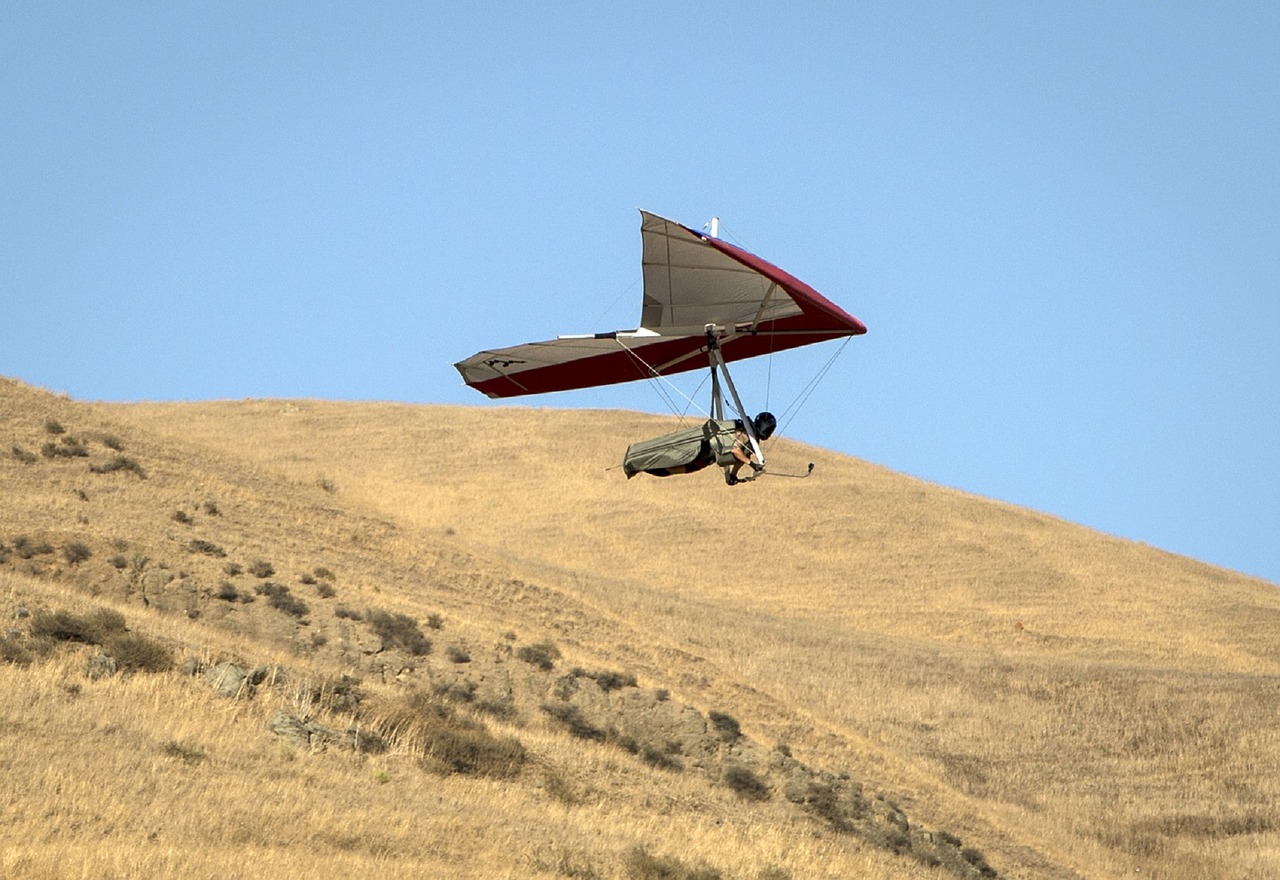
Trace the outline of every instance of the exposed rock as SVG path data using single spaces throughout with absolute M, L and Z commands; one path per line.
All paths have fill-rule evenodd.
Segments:
M 309 750 L 321 749 L 329 746 L 368 753 L 379 753 L 386 750 L 386 742 L 377 733 L 352 727 L 344 730 L 326 727 L 313 720 L 290 713 L 283 709 L 276 709 L 267 720 L 267 728 L 276 736 L 292 746 Z
M 114 675 L 117 670 L 117 661 L 111 656 L 101 653 L 97 653 L 87 657 L 87 673 L 90 679 L 96 680 Z
M 213 689 L 216 695 L 227 698 L 251 697 L 253 693 L 253 686 L 244 670 L 229 662 L 224 662 L 211 667 L 206 673 L 205 679 Z

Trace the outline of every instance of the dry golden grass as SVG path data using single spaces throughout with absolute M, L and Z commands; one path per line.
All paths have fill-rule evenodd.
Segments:
M 451 641 L 487 654 L 509 630 L 525 643 L 549 637 L 572 664 L 623 669 L 693 705 L 730 712 L 759 743 L 785 742 L 806 764 L 845 772 L 893 795 L 914 821 L 951 831 L 980 848 L 1004 877 L 1280 877 L 1280 738 L 1273 723 L 1280 682 L 1280 599 L 1273 585 L 1092 532 L 1044 515 L 923 483 L 844 456 L 781 440 L 769 450 L 773 467 L 795 472 L 816 461 L 810 480 L 767 479 L 728 489 L 713 471 L 679 478 L 625 480 L 615 466 L 629 441 L 670 430 L 672 421 L 638 414 L 274 401 L 84 406 L 11 383 L 0 385 L 0 477 L 12 491 L 0 513 L 0 542 L 18 533 L 95 548 L 87 563 L 10 564 L 10 593 L 65 588 L 68 599 L 96 592 L 196 652 L 372 675 L 357 626 L 332 614 L 337 603 L 445 619 L 436 653 Z M 0 668 L 4 686 L 42 713 L 22 730 L 79 730 L 60 745 L 104 773 L 79 793 L 120 790 L 119 802 L 97 813 L 79 801 L 62 825 L 87 829 L 59 840 L 35 826 L 56 806 L 38 799 L 48 768 L 7 805 L 3 864 L 37 876 L 211 874 L 242 870 L 244 855 L 287 876 L 373 867 L 396 876 L 622 876 L 633 845 L 712 864 L 730 877 L 938 876 L 909 860 L 862 848 L 775 804 L 748 806 L 693 776 L 650 770 L 615 748 L 569 739 L 526 719 L 510 729 L 537 758 L 517 783 L 414 775 L 407 758 L 324 754 L 286 762 L 264 730 L 267 703 L 227 707 L 177 675 L 86 683 L 72 700 L 61 685 L 78 674 L 76 667 Z M 309 624 L 198 596 L 224 579 L 225 562 L 262 558 L 312 607 Z M 23 462 L 1 454 L 12 445 L 39 452 L 51 417 L 73 432 L 113 435 L 148 474 L 92 474 L 82 459 Z M 143 609 L 138 586 L 106 562 L 118 545 L 132 558 L 180 560 L 201 616 L 190 621 L 169 595 Z M 155 707 L 103 743 L 76 721 L 75 705 L 112 688 L 115 703 Z M 304 592 L 296 577 L 322 565 L 337 573 L 333 600 Z M 217 776 L 198 817 L 180 817 L 191 777 Z M 212 757 L 191 767 L 155 751 L 166 742 L 190 743 Z M 185 552 L 193 537 L 224 547 L 226 560 Z M 581 797 L 569 806 L 553 795 L 561 784 Z M 90 439 L 92 461 L 116 454 Z M 123 818 L 133 808 L 163 824 Z

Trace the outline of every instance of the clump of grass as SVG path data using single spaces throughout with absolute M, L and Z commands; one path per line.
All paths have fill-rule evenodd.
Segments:
M 322 598 L 331 598 L 336 595 L 336 591 L 334 587 L 327 583 L 321 583 L 316 584 L 316 593 Z
M 723 875 L 719 870 L 705 864 L 696 866 L 690 865 L 674 857 L 655 855 L 643 846 L 639 845 L 628 851 L 624 864 L 626 875 L 631 880 L 721 880 Z
M 243 566 L 236 562 L 228 562 L 224 567 L 224 573 L 232 577 L 238 576 L 244 572 Z
M 414 693 L 384 708 L 377 724 L 383 736 L 408 745 L 420 753 L 419 764 L 426 770 L 444 775 L 455 773 L 496 778 L 513 778 L 519 774 L 527 759 L 526 749 L 517 738 L 494 736 L 481 721 L 464 716 L 448 704 L 420 693 Z
M 103 463 L 89 465 L 90 471 L 97 474 L 107 474 L 121 471 L 133 473 L 142 479 L 146 479 L 146 472 L 136 460 L 122 455 L 117 455 Z
M 64 435 L 59 442 L 49 441 L 42 446 L 41 453 L 47 458 L 66 458 L 87 457 L 89 454 L 88 450 L 81 441 L 69 435 Z
M 202 503 L 202 508 L 205 514 L 212 516 L 220 516 L 221 512 L 214 500 L 207 500 Z
M 310 573 L 304 573 L 299 576 L 299 582 L 305 585 L 315 585 L 317 582 L 316 578 Z
M 161 750 L 164 755 L 189 764 L 198 764 L 207 758 L 207 754 L 198 748 L 181 743 L 175 740 L 170 740 L 163 745 Z
M 309 609 L 304 601 L 292 595 L 288 587 L 278 583 L 268 581 L 254 588 L 257 594 L 266 596 L 270 607 L 297 618 L 301 618 L 307 615 Z
M 65 433 L 66 429 L 61 423 L 54 419 L 47 419 L 44 425 L 44 428 L 46 432 L 52 435 L 61 435 Z
M 119 612 L 104 608 L 85 615 L 80 615 L 62 610 L 36 613 L 32 618 L 31 633 L 33 637 L 45 637 L 55 641 L 72 642 L 102 646 L 112 636 L 126 631 L 125 620 Z
M 219 558 L 226 556 L 225 550 L 221 547 L 209 541 L 201 539 L 193 539 L 186 545 L 189 552 L 201 554 Z
M 21 558 L 27 560 L 39 555 L 47 555 L 54 552 L 52 545 L 45 541 L 34 540 L 25 535 L 19 535 L 13 539 L 13 552 Z
M 120 668 L 146 672 L 162 672 L 172 667 L 172 653 L 163 644 L 141 635 L 128 631 L 123 615 L 113 609 L 101 608 L 87 614 L 74 614 L 66 611 L 42 612 L 32 617 L 31 637 L 59 642 L 72 642 L 100 646 L 114 659 Z
M 313 571 L 314 577 L 324 580 L 331 581 L 335 579 L 334 573 L 328 568 L 324 566 L 318 566 Z
M 545 671 L 553 670 L 556 661 L 561 657 L 559 649 L 547 640 L 533 644 L 524 646 L 517 650 L 516 655 L 520 660 L 535 666 Z
M 104 434 L 99 437 L 100 442 L 105 446 L 113 451 L 120 452 L 124 451 L 124 443 L 120 438 L 115 435 L 109 434 Z
M 637 679 L 633 674 L 608 671 L 590 671 L 580 668 L 576 668 L 570 673 L 576 677 L 583 677 L 592 679 L 606 692 L 627 687 L 637 687 Z
M 725 769 L 722 775 L 722 779 L 725 785 L 745 800 L 758 801 L 765 801 L 770 799 L 770 791 L 767 785 L 750 769 L 741 765 L 734 765 Z
M 92 552 L 88 546 L 80 542 L 72 542 L 65 545 L 63 549 L 63 555 L 68 564 L 76 565 L 87 560 L 92 557 Z
M 13 457 L 23 464 L 34 464 L 37 460 L 36 454 L 27 451 L 18 446 L 14 445 L 12 448 Z
M 264 560 L 255 560 L 249 565 L 247 569 L 250 574 L 261 579 L 267 578 L 275 574 L 274 566 L 271 563 Z
M 173 520 L 181 524 L 188 525 L 194 525 L 194 518 L 186 512 L 178 508 L 174 513 L 172 517 Z
M 433 643 L 422 633 L 417 621 L 408 615 L 383 611 L 376 609 L 367 609 L 365 616 L 365 621 L 372 631 L 381 638 L 386 646 L 398 648 L 412 655 L 419 656 L 429 654 Z
M 349 619 L 355 621 L 359 621 L 363 620 L 363 614 L 358 610 L 340 605 L 335 608 L 334 613 L 335 617 L 342 619 Z
M 438 630 L 442 629 L 444 624 L 443 617 L 437 613 L 432 613 L 428 615 L 427 622 L 428 627 L 434 630 Z

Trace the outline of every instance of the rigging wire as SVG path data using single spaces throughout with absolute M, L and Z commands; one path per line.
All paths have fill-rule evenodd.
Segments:
M 683 423 L 691 407 L 696 407 L 705 417 L 710 418 L 709 414 L 698 405 L 692 396 L 685 393 L 665 376 L 659 373 L 643 358 L 620 338 L 615 337 L 615 341 L 638 363 L 649 373 L 647 384 L 652 388 L 664 402 L 670 411 L 680 419 Z M 683 410 L 678 409 L 669 389 L 685 399 L 686 404 Z M 706 379 L 704 378 L 695 391 L 701 388 Z
M 850 341 L 853 337 L 849 336 L 844 338 L 840 345 L 826 362 L 815 374 L 792 402 L 783 412 L 779 419 L 779 427 L 774 436 L 775 438 L 784 433 L 787 426 L 799 413 L 822 380 L 843 352 Z

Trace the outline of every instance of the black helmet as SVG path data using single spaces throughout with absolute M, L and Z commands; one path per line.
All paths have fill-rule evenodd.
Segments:
M 768 440 L 777 428 L 777 421 L 773 414 L 766 411 L 757 415 L 753 422 L 753 428 L 758 439 L 762 440 Z

